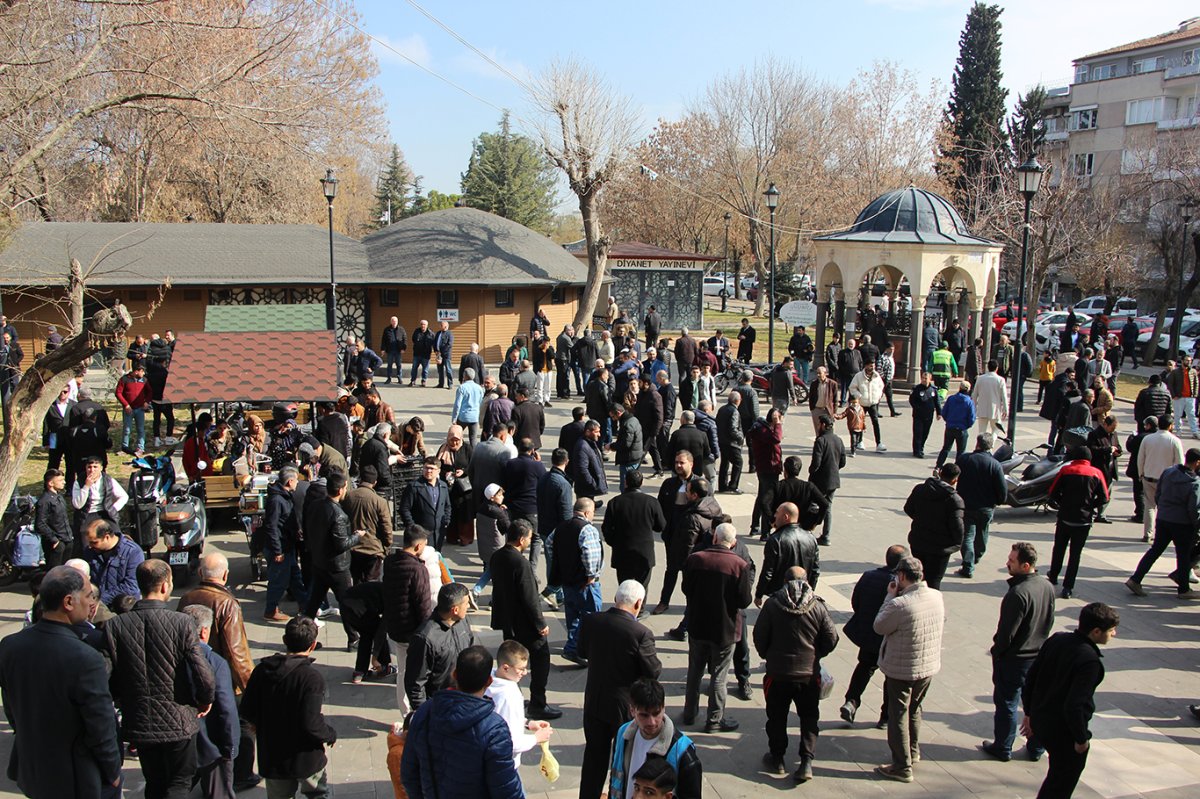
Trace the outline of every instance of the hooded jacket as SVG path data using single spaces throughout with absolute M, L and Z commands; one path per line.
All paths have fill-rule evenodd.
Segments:
M 757 619 L 753 633 L 755 649 L 765 662 L 765 672 L 768 678 L 774 677 L 792 680 L 806 680 L 819 671 L 820 659 L 832 652 L 840 639 L 823 599 L 817 596 L 809 584 L 802 580 L 793 580 L 786 583 L 768 599 Z
M 401 779 L 410 799 L 448 799 L 452 797 L 487 797 L 491 799 L 520 799 L 525 795 L 514 761 L 511 733 L 506 723 L 495 711 L 491 699 L 454 690 L 440 692 L 416 712 L 410 724 L 401 761 Z
M 703 787 L 702 765 L 698 757 L 692 740 L 678 730 L 669 716 L 665 716 L 659 733 L 647 752 L 663 756 L 677 774 L 678 780 L 674 795 L 677 799 L 700 799 Z M 633 778 L 629 773 L 632 757 L 634 737 L 640 734 L 636 724 L 631 721 L 619 728 L 614 743 L 610 774 L 609 796 L 615 799 L 622 799 L 626 795 L 627 781 Z
M 953 486 L 936 477 L 930 477 L 913 489 L 904 506 L 904 511 L 912 520 L 908 541 L 913 552 L 938 552 L 950 554 L 959 550 L 964 536 L 964 502 Z
M 711 535 L 715 521 L 722 516 L 723 512 L 717 500 L 711 496 L 706 496 L 684 506 L 670 521 L 672 529 L 667 545 L 668 568 L 681 569 L 684 562 L 692 551 L 698 538 L 703 535 Z
M 1158 510 L 1158 519 L 1174 524 L 1187 525 L 1194 530 L 1200 522 L 1200 478 L 1184 466 L 1177 465 L 1161 473 L 1156 489 L 1156 502 Z
M 241 713 L 256 729 L 259 771 L 263 777 L 270 779 L 305 778 L 323 769 L 327 762 L 324 747 L 337 741 L 337 733 L 326 721 L 321 710 L 326 688 L 324 680 L 314 664 L 314 659 L 298 654 L 276 654 L 263 659 L 255 669 L 242 699 Z
M 1109 497 L 1106 479 L 1102 473 L 1092 465 L 1088 458 L 1071 460 L 1059 471 L 1049 489 L 1048 499 L 1050 504 L 1058 509 L 1057 519 L 1065 524 L 1076 526 L 1090 526 Z

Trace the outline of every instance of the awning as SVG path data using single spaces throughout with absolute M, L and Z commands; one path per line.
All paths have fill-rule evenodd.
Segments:
M 338 388 L 337 345 L 333 330 L 301 332 L 188 333 L 179 337 L 172 359 L 163 398 L 164 402 L 176 404 L 209 404 L 217 402 L 267 402 L 284 401 L 307 402 L 336 401 Z

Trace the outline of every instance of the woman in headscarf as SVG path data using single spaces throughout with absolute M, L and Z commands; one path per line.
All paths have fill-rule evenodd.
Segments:
M 467 545 L 474 541 L 475 527 L 470 484 L 466 477 L 467 470 L 473 449 L 469 442 L 465 441 L 463 427 L 453 424 L 448 431 L 446 440 L 437 452 L 435 457 L 439 463 L 441 475 L 450 487 L 451 519 L 447 537 L 451 542 L 461 545 Z

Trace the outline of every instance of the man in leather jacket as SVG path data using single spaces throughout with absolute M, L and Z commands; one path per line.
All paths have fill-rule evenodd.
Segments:
M 313 574 L 310 586 L 310 596 L 303 615 L 314 618 L 331 589 L 340 603 L 344 594 L 352 585 L 350 570 L 351 550 L 360 540 L 361 534 L 351 532 L 349 518 L 339 503 L 347 491 L 348 476 L 339 470 L 332 470 L 325 476 L 327 497 L 305 509 L 303 527 L 305 539 L 309 549 Z M 343 618 L 350 644 L 357 644 L 357 636 Z
M 755 605 L 761 608 L 765 598 L 782 588 L 787 581 L 787 571 L 794 566 L 805 568 L 807 582 L 815 590 L 820 573 L 819 545 L 814 535 L 798 526 L 799 510 L 795 504 L 786 501 L 777 509 L 774 520 L 774 528 L 765 545 L 763 565 L 755 591 Z

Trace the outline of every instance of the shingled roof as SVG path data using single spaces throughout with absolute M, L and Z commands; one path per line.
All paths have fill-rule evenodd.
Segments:
M 313 225 L 267 225 L 200 223 L 165 223 L 29 222 L 18 228 L 10 245 L 0 255 L 0 285 L 50 285 L 64 282 L 70 258 L 77 258 L 86 270 L 95 263 L 89 286 L 158 285 L 169 279 L 172 285 L 210 285 L 224 283 L 266 285 L 327 282 L 329 266 L 328 230 Z M 334 234 L 334 254 L 338 283 L 366 283 L 367 263 L 361 243 L 340 234 Z
M 1075 63 L 1102 57 L 1116 55 L 1151 47 L 1180 43 L 1192 39 L 1200 40 L 1200 27 L 1195 20 L 1188 20 L 1178 29 L 1149 37 L 1096 52 L 1074 59 Z
M 210 333 L 189 333 L 180 337 L 172 356 L 171 368 L 164 391 L 164 401 L 177 404 L 206 404 L 216 402 L 266 402 L 285 401 L 308 402 L 332 401 L 337 399 L 337 344 L 332 330 L 313 331 Z
M 372 282 L 395 284 L 466 286 L 515 286 L 581 284 L 586 280 L 587 267 L 547 237 L 515 222 L 493 214 L 470 208 L 453 208 L 416 215 L 391 225 L 364 238 Z

